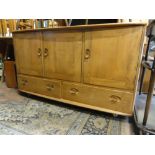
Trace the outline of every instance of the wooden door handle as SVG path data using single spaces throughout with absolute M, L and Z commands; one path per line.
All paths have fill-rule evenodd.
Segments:
M 46 47 L 44 50 L 44 57 L 47 57 L 48 55 L 48 49 Z
M 38 48 L 38 50 L 37 55 L 40 56 L 41 56 L 42 52 L 41 54 L 41 48 Z
M 69 92 L 71 93 L 69 94 L 76 95 L 79 93 L 78 89 L 74 88 L 71 88 Z
M 90 49 L 87 49 L 86 48 L 85 53 L 84 59 L 89 59 L 91 57 L 91 53 Z

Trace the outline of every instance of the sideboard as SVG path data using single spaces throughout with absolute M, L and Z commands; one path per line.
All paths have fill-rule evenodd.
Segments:
M 146 26 L 145 23 L 117 23 L 113 24 L 108 24 L 80 26 L 64 27 L 29 30 L 13 31 L 13 39 L 15 51 L 16 65 L 17 70 L 18 86 L 19 91 L 35 95 L 54 100 L 61 102 L 78 106 L 121 115 L 132 116 L 135 99 L 135 97 L 137 90 L 137 86 L 144 39 Z

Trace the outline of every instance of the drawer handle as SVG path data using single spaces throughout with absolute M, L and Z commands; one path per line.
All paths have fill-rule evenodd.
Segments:
M 112 104 L 119 103 L 121 101 L 121 97 L 113 95 L 111 96 L 110 97 L 110 101 Z
M 25 86 L 27 84 L 24 82 L 22 82 L 22 85 Z
M 74 88 L 71 88 L 69 92 L 71 93 L 69 94 L 76 95 L 79 93 L 78 89 Z
M 54 89 L 54 85 L 47 85 L 47 87 L 46 87 L 48 91 L 52 91 Z
M 48 55 L 48 49 L 46 47 L 44 50 L 44 57 L 47 57 Z
M 38 48 L 38 50 L 37 55 L 40 56 L 41 56 L 41 48 Z
M 22 79 L 22 82 L 28 83 L 28 81 L 24 79 Z
M 22 85 L 25 86 L 28 82 L 28 81 L 24 79 L 20 80 L 22 81 Z
M 91 55 L 91 53 L 90 49 L 86 49 L 85 52 L 85 56 L 84 57 L 85 59 L 89 59 Z

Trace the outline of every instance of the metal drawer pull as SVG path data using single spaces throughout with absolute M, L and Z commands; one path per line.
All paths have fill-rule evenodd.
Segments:
M 48 91 L 52 91 L 54 89 L 54 85 L 47 85 L 47 87 L 46 87 Z
M 48 55 L 48 49 L 46 47 L 44 50 L 44 57 L 47 57 Z
M 41 48 L 38 48 L 38 50 L 37 55 L 40 56 L 41 56 Z
M 85 52 L 85 56 L 84 57 L 85 59 L 89 59 L 91 55 L 91 53 L 90 49 L 86 49 Z
M 79 93 L 78 89 L 74 88 L 71 88 L 69 92 L 71 93 L 69 94 L 76 95 Z
M 110 102 L 116 104 L 114 103 L 119 103 L 121 101 L 121 97 L 113 95 L 111 96 L 110 97 Z

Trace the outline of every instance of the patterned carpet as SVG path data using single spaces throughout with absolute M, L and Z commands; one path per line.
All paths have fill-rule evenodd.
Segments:
M 125 117 L 114 117 L 110 114 L 95 111 L 83 108 L 72 106 L 58 102 L 24 94 L 19 94 L 16 90 L 7 88 L 4 84 L 0 86 L 0 135 L 29 135 L 33 134 L 46 135 L 46 134 L 53 135 L 95 135 L 120 135 L 134 134 L 133 127 L 131 120 L 129 123 L 129 118 Z

